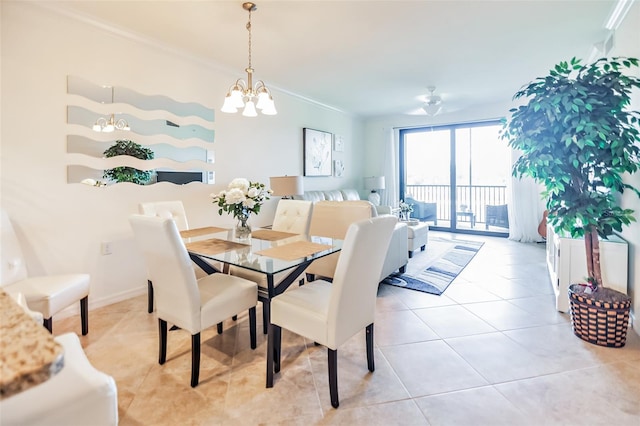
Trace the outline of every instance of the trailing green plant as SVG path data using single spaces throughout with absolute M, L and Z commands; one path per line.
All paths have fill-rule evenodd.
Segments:
M 509 146 L 523 153 L 515 163 L 512 172 L 515 177 L 529 176 L 545 187 L 542 195 L 546 200 L 549 224 L 559 233 L 568 233 L 575 238 L 584 237 L 586 250 L 588 281 L 595 292 L 603 286 L 600 264 L 599 237 L 606 238 L 635 220 L 634 210 L 621 208 L 618 201 L 621 193 L 628 189 L 640 196 L 639 190 L 623 181 L 623 174 L 638 172 L 640 160 L 640 139 L 639 134 L 640 112 L 629 110 L 632 89 L 640 87 L 640 79 L 623 72 L 638 66 L 638 58 L 617 57 L 600 59 L 585 66 L 576 58 L 558 63 L 547 76 L 538 78 L 523 87 L 514 95 L 514 99 L 529 98 L 526 104 L 510 110 L 511 116 L 504 124 L 501 137 L 507 140 Z
M 117 140 L 114 145 L 104 151 L 104 155 L 108 158 L 122 155 L 131 156 L 139 159 L 146 160 L 154 159 L 154 151 L 130 140 Z M 149 182 L 152 175 L 152 171 L 141 170 L 131 167 L 122 166 L 110 169 L 104 171 L 103 177 L 117 182 L 129 182 L 143 185 Z

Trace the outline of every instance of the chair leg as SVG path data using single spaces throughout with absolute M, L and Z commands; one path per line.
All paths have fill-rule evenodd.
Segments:
M 266 377 L 266 388 L 273 388 L 274 364 L 274 328 L 278 326 L 271 324 L 270 323 L 268 327 L 267 350 Z
M 201 353 L 200 344 L 201 343 L 200 336 L 201 338 L 200 332 L 196 334 L 192 335 L 192 366 L 191 383 L 191 387 L 197 387 L 199 380 L 200 358 L 200 351 Z
M 249 317 L 250 335 L 251 349 L 255 349 L 257 345 L 256 342 L 256 308 L 255 306 L 249 309 Z
M 328 367 L 329 383 L 331 404 L 334 408 L 338 408 L 339 404 L 338 392 L 337 373 L 337 350 L 335 350 L 328 348 Z
M 217 332 L 218 334 L 222 334 L 223 332 L 223 323 L 221 322 L 217 324 Z
M 274 347 L 273 351 L 274 357 L 274 372 L 277 373 L 280 371 L 281 361 L 281 332 L 282 330 L 280 326 L 274 326 Z
M 152 313 L 154 308 L 154 291 L 152 282 L 148 279 L 148 313 Z
M 82 334 L 83 336 L 88 334 L 88 296 L 86 296 L 80 300 L 81 323 Z
M 263 301 L 263 332 L 264 334 L 268 334 L 268 326 L 270 322 L 270 302 L 268 301 Z
M 366 327 L 366 344 L 367 358 L 368 368 L 370 372 L 375 372 L 374 353 L 374 324 L 372 323 Z
M 267 334 L 268 332 L 268 325 L 267 312 L 264 307 L 265 306 L 263 303 L 263 309 L 262 313 L 263 319 L 263 334 Z
M 159 364 L 164 364 L 166 360 L 167 342 L 167 322 L 161 319 L 158 319 L 159 325 Z
M 43 322 L 44 327 L 52 334 L 52 317 L 48 318 L 45 318 Z

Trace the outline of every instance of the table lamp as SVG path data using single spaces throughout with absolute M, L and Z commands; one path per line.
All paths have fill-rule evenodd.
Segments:
M 304 191 L 303 188 L 303 181 L 302 176 L 280 176 L 276 177 L 270 177 L 270 188 L 273 192 L 273 196 L 280 196 L 284 199 L 293 199 L 293 195 L 302 195 Z
M 371 177 L 365 177 L 364 182 L 365 189 L 370 190 L 371 192 L 368 197 L 369 201 L 376 206 L 380 205 L 380 196 L 377 192 L 377 190 L 385 189 L 385 176 L 373 176 Z

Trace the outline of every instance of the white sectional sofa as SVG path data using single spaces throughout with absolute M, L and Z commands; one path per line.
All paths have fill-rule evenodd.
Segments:
M 325 200 L 330 201 L 361 200 L 360 196 L 357 190 L 353 189 L 343 189 L 339 190 L 313 191 L 307 191 L 302 195 L 293 196 L 295 199 L 306 200 L 314 202 Z

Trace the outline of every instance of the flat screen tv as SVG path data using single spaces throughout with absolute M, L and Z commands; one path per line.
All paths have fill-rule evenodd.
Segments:
M 203 182 L 203 172 L 192 172 L 170 171 L 157 171 L 157 182 L 170 182 L 176 184 L 186 184 L 192 182 Z

